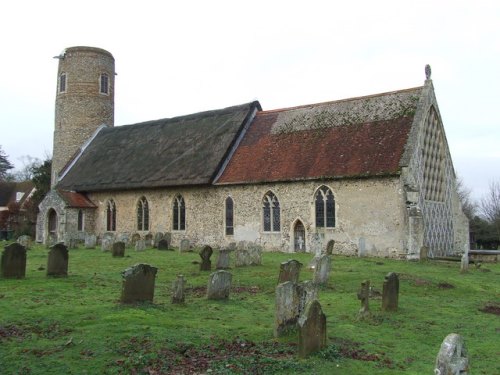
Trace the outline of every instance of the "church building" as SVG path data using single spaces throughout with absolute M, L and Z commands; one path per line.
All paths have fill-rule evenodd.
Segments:
M 469 248 L 468 221 L 463 213 L 456 189 L 456 177 L 428 66 L 423 86 L 367 96 L 281 109 L 264 110 L 258 101 L 183 116 L 114 127 L 114 58 L 108 51 L 92 47 L 71 47 L 59 54 L 52 170 L 52 188 L 40 205 L 37 226 L 37 241 L 47 243 L 83 239 L 88 234 L 105 235 L 126 241 L 132 237 L 168 233 L 174 248 L 185 238 L 195 246 L 227 247 L 234 243 L 254 243 L 269 251 L 299 252 L 318 252 L 334 242 L 333 253 L 417 259 L 424 253 L 431 257 L 462 253 Z

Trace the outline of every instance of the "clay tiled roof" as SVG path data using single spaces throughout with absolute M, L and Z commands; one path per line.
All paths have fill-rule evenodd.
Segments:
M 96 208 L 96 205 L 91 202 L 87 197 L 82 194 L 76 192 L 58 189 L 57 191 L 60 196 L 64 200 L 68 207 L 79 208 Z
M 345 178 L 386 175 L 393 175 L 399 173 L 399 165 L 408 137 L 422 88 L 411 89 L 366 97 L 272 111 L 264 111 L 258 113 L 218 181 L 217 184 L 230 184 L 329 178 Z

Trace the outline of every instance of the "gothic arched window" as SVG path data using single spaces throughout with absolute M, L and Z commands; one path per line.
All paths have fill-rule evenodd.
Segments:
M 183 197 L 179 195 L 175 197 L 173 207 L 173 230 L 185 230 L 185 203 Z
M 234 233 L 234 205 L 233 200 L 231 197 L 227 197 L 225 203 L 225 231 L 226 235 L 233 235 Z
M 148 202 L 146 198 L 145 197 L 141 197 L 138 203 L 137 208 L 137 229 L 140 231 L 145 231 L 149 230 L 149 211 Z
M 109 231 L 116 231 L 116 207 L 115 202 L 111 199 L 107 202 L 106 209 L 106 230 Z
M 321 186 L 316 192 L 315 197 L 315 207 L 316 227 L 319 228 L 323 227 L 330 228 L 335 227 L 335 201 L 334 196 L 332 192 L 329 188 L 325 186 Z
M 77 230 L 79 231 L 83 231 L 84 229 L 84 217 L 83 210 L 80 209 L 78 212 Z
M 265 232 L 280 232 L 280 205 L 277 197 L 270 191 L 266 193 L 263 199 L 263 228 Z

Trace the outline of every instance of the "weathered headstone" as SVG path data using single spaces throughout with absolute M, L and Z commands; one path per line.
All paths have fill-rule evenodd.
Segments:
M 468 272 L 469 264 L 469 259 L 468 252 L 464 252 L 461 259 L 461 273 L 465 273 Z
M 169 241 L 168 243 L 167 239 L 164 238 L 160 240 L 159 241 L 157 245 L 158 250 L 168 250 L 169 248 Z
M 141 239 L 140 239 L 136 241 L 135 246 L 135 250 L 138 251 L 144 251 L 146 247 L 145 240 Z
M 125 253 L 125 243 L 120 241 L 113 243 L 112 252 L 112 256 L 115 257 L 124 257 Z
M 182 252 L 186 252 L 190 251 L 190 241 L 187 239 L 182 239 L 180 243 L 179 251 Z
M 383 285 L 382 298 L 382 311 L 397 311 L 398 307 L 399 285 L 399 279 L 397 273 L 391 272 L 386 275 Z
M 322 310 L 320 303 L 316 299 L 307 304 L 305 311 L 298 321 L 299 334 L 298 343 L 298 354 L 300 358 L 305 358 L 310 354 L 321 350 L 326 347 L 326 317 Z
M 51 247 L 51 248 L 48 254 L 47 272 L 47 276 L 54 276 L 63 277 L 67 276 L 68 272 L 68 265 L 69 259 L 68 248 L 64 244 L 60 243 Z
M 6 278 L 16 278 L 20 279 L 25 277 L 26 269 L 26 248 L 18 243 L 13 243 L 9 245 L 4 247 L 1 258 L 1 277 Z
M 213 300 L 217 300 L 228 299 L 230 291 L 232 279 L 232 275 L 230 272 L 223 270 L 218 270 L 210 275 L 208 283 L 207 292 L 207 298 Z
M 164 236 L 162 232 L 156 232 L 154 236 L 153 245 L 153 247 L 158 248 L 159 241 L 163 239 Z
M 241 249 L 237 248 L 235 252 L 235 266 L 238 267 L 243 267 L 251 265 L 251 257 L 249 251 L 246 249 Z
M 107 251 L 111 251 L 114 242 L 114 238 L 107 237 L 103 237 L 101 241 L 101 249 L 103 252 Z
M 428 259 L 429 249 L 427 246 L 422 246 L 420 249 L 420 260 L 426 260 Z
M 317 233 L 313 233 L 309 242 L 309 248 L 312 253 L 316 255 L 320 255 L 321 254 L 323 245 L 321 244 L 323 243 L 321 234 Z
M 231 268 L 230 267 L 230 252 L 233 250 L 225 249 L 221 249 L 218 251 L 218 255 L 216 265 L 216 269 L 222 269 L 222 270 Z
M 232 242 L 228 244 L 227 249 L 229 250 L 233 250 L 233 251 L 237 249 L 237 247 L 236 242 Z
M 137 242 L 137 241 L 141 239 L 141 237 L 139 233 L 136 233 L 132 234 L 132 235 L 130 239 L 130 245 L 135 248 L 135 246 Z
M 320 285 L 326 285 L 328 282 L 330 272 L 331 268 L 331 257 L 328 255 L 323 255 L 319 257 L 314 273 L 314 283 Z
M 75 237 L 70 235 L 70 237 L 69 235 L 65 241 L 65 245 L 66 245 L 68 249 L 77 249 L 78 247 L 79 239 Z
M 144 239 L 146 247 L 152 247 L 154 243 L 154 238 L 152 233 L 149 233 L 145 235 Z
M 357 294 L 357 298 L 361 301 L 361 307 L 358 313 L 358 318 L 363 319 L 369 317 L 370 317 L 371 314 L 369 310 L 369 302 L 370 286 L 370 282 L 371 281 L 367 280 L 363 282 L 362 281 L 360 289 Z
M 128 245 L 130 241 L 130 237 L 129 233 L 127 233 L 121 232 L 123 233 L 119 233 L 116 237 L 116 240 L 124 243 L 126 247 Z
M 30 250 L 32 245 L 32 240 L 30 236 L 28 235 L 22 235 L 17 239 L 17 243 L 18 243 L 26 248 L 26 250 Z
M 358 255 L 359 257 L 363 257 L 367 255 L 366 245 L 366 241 L 365 238 L 361 237 L 360 237 L 358 241 Z
M 262 263 L 262 246 L 255 244 L 252 243 L 247 245 L 247 249 L 249 257 L 250 265 L 261 265 Z
M 332 255 L 333 253 L 333 248 L 334 250 L 335 241 L 333 240 L 329 240 L 326 247 L 326 255 Z
M 299 313 L 300 299 L 298 294 L 298 290 L 295 283 L 291 281 L 286 281 L 276 286 L 275 293 L 275 319 L 274 336 L 279 337 L 296 330 Z
M 278 285 L 285 282 L 290 281 L 296 284 L 298 282 L 300 274 L 300 270 L 303 264 L 293 259 L 287 261 L 280 264 L 280 271 L 278 281 Z
M 301 282 L 296 286 L 299 299 L 299 316 L 303 314 L 308 303 L 314 300 L 318 299 L 318 290 L 317 286 L 314 282 L 310 280 L 305 281 Z
M 164 239 L 168 242 L 169 246 L 169 248 L 172 243 L 172 237 L 170 232 L 166 232 L 165 234 L 164 232 L 163 239 Z
M 123 271 L 122 274 L 123 279 L 122 284 L 121 302 L 124 303 L 147 302 L 153 302 L 154 293 L 155 279 L 158 269 L 147 264 L 137 264 Z
M 211 262 L 210 258 L 212 255 L 213 251 L 211 247 L 207 245 L 202 248 L 202 249 L 199 254 L 201 258 L 200 269 L 200 271 L 210 271 L 211 269 Z
M 319 259 L 320 259 L 320 255 L 315 255 L 309 263 L 308 265 L 308 269 L 313 271 L 317 268 Z
M 248 242 L 246 241 L 239 241 L 237 245 L 237 249 L 245 250 L 248 249 Z
M 468 355 L 463 338 L 459 335 L 451 332 L 444 340 L 437 356 L 434 371 L 435 375 L 469 375 L 469 360 Z
M 173 304 L 177 304 L 184 303 L 185 301 L 185 287 L 186 281 L 183 275 L 178 275 L 176 279 L 173 283 L 172 286 L 172 302 Z
M 88 249 L 92 249 L 96 247 L 97 240 L 96 235 L 90 233 L 86 233 L 85 235 L 84 244 L 85 248 Z

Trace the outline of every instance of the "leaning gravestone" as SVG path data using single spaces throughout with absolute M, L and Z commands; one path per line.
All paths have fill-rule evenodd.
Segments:
M 156 232 L 154 236 L 153 245 L 154 248 L 158 248 L 159 241 L 163 239 L 164 237 L 163 233 L 161 232 Z
M 320 351 L 326 347 L 326 317 L 322 310 L 320 303 L 316 299 L 307 304 L 304 313 L 298 322 L 299 333 L 298 344 L 298 354 L 300 358 L 306 358 L 309 354 Z
M 319 257 L 314 273 L 314 283 L 318 285 L 326 285 L 328 282 L 330 272 L 331 268 L 331 257 L 328 255 L 323 255 Z
M 199 254 L 201 258 L 200 271 L 210 271 L 211 269 L 211 262 L 210 258 L 212 255 L 213 251 L 211 247 L 207 245 L 202 248 Z
M 397 273 L 391 272 L 386 275 L 383 285 L 382 300 L 382 311 L 397 311 L 398 307 L 399 285 L 399 279 Z
M 299 311 L 300 301 L 297 288 L 295 283 L 291 281 L 286 281 L 276 286 L 275 293 L 275 319 L 274 336 L 279 337 L 296 330 L 297 321 L 300 313 Z
M 144 251 L 146 247 L 145 240 L 141 239 L 140 239 L 136 241 L 135 246 L 135 250 L 138 251 Z
M 279 275 L 278 284 L 285 282 L 290 281 L 294 283 L 298 283 L 300 273 L 300 269 L 302 266 L 302 264 L 296 260 L 289 260 L 280 264 L 280 271 Z
M 463 337 L 457 334 L 453 333 L 447 336 L 442 343 L 440 350 L 437 356 L 434 371 L 435 375 L 469 375 L 469 360 Z
M 232 275 L 229 271 L 219 270 L 210 275 L 207 290 L 207 298 L 211 300 L 217 300 L 228 299 L 230 291 L 232 279 Z
M 361 319 L 367 318 L 371 316 L 371 314 L 369 310 L 369 301 L 370 285 L 370 281 L 367 280 L 363 282 L 362 281 L 360 289 L 357 294 L 358 299 L 361 301 L 361 307 L 358 313 L 358 317 Z
M 333 248 L 334 250 L 335 241 L 333 240 L 329 240 L 326 247 L 326 255 L 332 255 L 333 253 Z
M 92 249 L 96 247 L 97 240 L 96 235 L 88 233 L 86 235 L 85 233 L 84 245 L 86 249 Z
M 47 272 L 47 276 L 65 277 L 68 273 L 68 263 L 69 259 L 68 248 L 64 244 L 60 243 L 51 247 L 51 248 L 48 254 Z
M 185 301 L 185 287 L 186 281 L 183 275 L 178 275 L 176 280 L 173 282 L 172 287 L 172 302 L 173 304 L 177 304 L 184 303 Z
M 153 302 L 155 282 L 155 278 L 157 273 L 157 268 L 146 264 L 137 264 L 123 271 L 122 274 L 123 279 L 122 284 L 121 302 L 124 303 L 147 302 Z
M 231 268 L 230 267 L 230 252 L 233 250 L 225 249 L 220 249 L 218 253 L 218 255 L 216 265 L 216 269 L 222 269 L 222 270 Z
M 22 235 L 17 239 L 17 243 L 18 243 L 26 248 L 26 250 L 30 250 L 32 245 L 32 240 L 30 236 L 28 235 Z
M 302 315 L 308 303 L 314 300 L 318 299 L 318 290 L 317 286 L 314 282 L 310 280 L 306 280 L 296 285 L 297 293 L 299 300 L 299 315 Z
M 115 257 L 124 257 L 125 253 L 125 243 L 121 241 L 117 241 L 119 242 L 115 242 L 112 247 L 112 256 Z
M 157 245 L 158 250 L 168 250 L 169 248 L 169 242 L 164 238 L 160 240 L 159 241 Z
M 182 252 L 186 252 L 190 251 L 190 243 L 188 239 L 182 239 L 180 243 L 179 251 L 182 253 Z
M 18 243 L 13 243 L 9 245 L 4 247 L 1 258 L 1 277 L 6 278 L 16 278 L 20 279 L 25 277 L 26 269 L 26 248 Z

